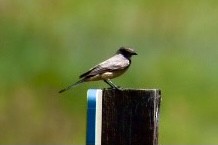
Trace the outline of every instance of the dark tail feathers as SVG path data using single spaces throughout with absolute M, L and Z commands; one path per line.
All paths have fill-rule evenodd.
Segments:
M 77 82 L 59 91 L 59 93 L 62 93 L 74 87 L 75 87 L 81 83 L 85 82 L 84 81 L 84 79 L 80 80 Z

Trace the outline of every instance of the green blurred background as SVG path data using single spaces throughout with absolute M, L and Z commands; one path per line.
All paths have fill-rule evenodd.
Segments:
M 159 144 L 218 144 L 218 109 L 217 105 L 218 99 L 218 39 L 218 1 L 214 0 L 168 0 L 162 1 L 140 0 L 132 1 L 128 0 L 106 1 L 94 0 L 90 1 L 86 0 L 25 0 L 0 0 L 0 123 L 0 144 L 74 144 L 81 145 L 85 144 L 86 120 L 86 92 L 88 88 L 99 88 L 108 87 L 102 82 L 95 82 L 82 85 L 61 95 L 57 93 L 62 88 L 77 80 L 80 74 L 99 62 L 113 55 L 120 46 L 134 47 L 139 55 L 133 58 L 133 64 L 127 73 L 121 77 L 114 80 L 115 83 L 123 87 L 144 88 L 160 88 L 162 92 L 162 99 L 159 134 Z

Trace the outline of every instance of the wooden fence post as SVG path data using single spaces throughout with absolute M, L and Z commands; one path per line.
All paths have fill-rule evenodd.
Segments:
M 159 113 L 161 97 L 161 93 L 159 89 L 125 89 L 121 90 L 111 89 L 102 89 L 104 90 L 96 89 L 90 89 L 87 94 L 88 98 L 87 126 L 87 145 L 158 145 L 158 131 Z

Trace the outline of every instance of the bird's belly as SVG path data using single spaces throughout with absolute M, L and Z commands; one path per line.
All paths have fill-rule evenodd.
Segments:
M 119 76 L 123 74 L 127 69 L 122 69 L 124 70 L 120 70 L 111 72 L 106 72 L 102 74 L 101 73 L 101 78 L 105 80 L 106 79 L 112 79 Z
M 103 74 L 98 74 L 87 79 L 86 81 L 94 81 L 103 80 L 112 79 L 119 76 L 123 74 L 127 69 L 122 69 L 124 70 L 119 70 L 115 71 L 111 72 L 113 71 L 109 72 L 110 71 L 106 72 L 102 73 Z

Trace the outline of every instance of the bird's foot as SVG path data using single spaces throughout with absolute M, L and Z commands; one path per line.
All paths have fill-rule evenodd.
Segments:
M 114 87 L 110 87 L 110 89 L 122 90 L 123 88 L 120 86 L 112 86 Z

